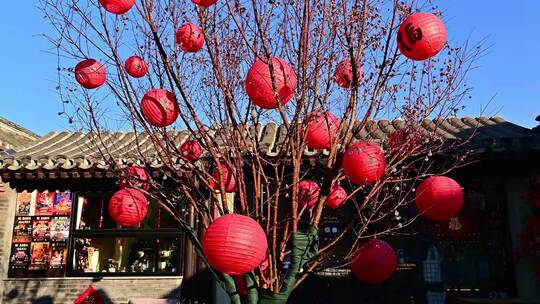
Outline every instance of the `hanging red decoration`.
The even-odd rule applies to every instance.
[[[202,242],[203,253],[209,264],[214,268],[220,272],[231,275],[240,275],[251,271],[260,265],[267,256],[267,242],[266,235],[259,223],[249,217],[235,214],[228,214],[218,218],[209,226],[204,235]]]
[[[89,285],[87,289],[75,299],[74,304],[105,304],[104,300],[103,299],[99,293],[91,286],[93,285]]]
[[[106,81],[106,70],[103,64],[98,61],[94,59],[87,59],[80,62],[75,66],[75,77],[77,82],[83,87],[87,89],[94,89],[103,85]]]
[[[431,220],[440,221],[448,219],[458,214],[463,204],[464,195],[460,185],[452,179],[444,176],[431,176],[426,179],[420,184],[416,190],[416,205],[422,214]]]
[[[307,120],[306,133],[306,144],[309,148],[314,149],[329,149],[336,138],[339,125],[339,121],[335,115],[328,111],[323,112],[315,112],[308,116]]]
[[[137,0],[99,0],[99,3],[109,12],[115,14],[123,14],[129,11],[134,5],[136,1]]]
[[[143,193],[135,189],[125,188],[114,193],[109,202],[109,208],[108,206],[109,213],[114,222],[122,226],[127,227],[138,225],[146,217],[148,205],[148,201]]]
[[[319,185],[315,182],[311,180],[301,180],[298,185],[298,200],[301,207],[307,204],[308,208],[313,207],[317,202],[319,198],[320,189]]]
[[[176,41],[184,52],[196,52],[202,49],[204,45],[204,36],[203,32],[197,25],[190,23],[182,25],[177,31],[176,34]]]
[[[352,262],[352,272],[356,278],[365,283],[372,284],[378,284],[382,283],[391,277],[396,270],[397,262],[397,257],[393,248],[387,243],[381,240],[374,239],[369,241],[364,244],[356,251],[355,256]]]
[[[120,189],[127,188],[139,188],[148,191],[150,187],[150,178],[146,170],[139,166],[128,166],[121,171],[119,176],[118,185]]]
[[[334,80],[340,87],[348,89],[354,88],[358,86],[363,80],[363,70],[361,65],[359,63],[356,67],[357,75],[357,81],[358,82],[354,83],[353,70],[350,60],[344,60],[337,65],[334,75]]]
[[[191,162],[198,160],[204,151],[202,147],[197,140],[187,140],[180,146],[180,150],[181,156]]]
[[[386,162],[384,154],[380,147],[365,141],[362,141],[348,147],[343,157],[342,164],[345,174],[349,179],[352,182],[359,185],[369,185],[374,183],[383,177],[386,167]]]
[[[257,60],[251,67],[248,72],[245,82],[246,89],[246,93],[254,104],[265,109],[274,109],[278,107],[278,101],[275,96],[272,83],[272,79],[269,65],[261,60]],[[297,84],[296,74],[290,65],[281,58],[273,57],[271,60],[273,68],[273,75],[275,87],[278,94],[281,105],[285,105],[294,96]]]
[[[236,275],[232,277],[234,279],[238,294],[241,296],[246,296],[248,293],[248,289],[246,280],[244,275]]]
[[[411,153],[419,149],[422,144],[422,140],[419,134],[411,130],[406,128],[402,128],[395,131],[391,133],[388,137],[388,148],[392,153],[396,153],[401,152],[405,154]]]
[[[225,191],[229,193],[236,192],[237,188],[237,185],[235,177],[234,170],[227,162],[221,161],[219,165],[221,169],[222,173],[222,177],[224,184]],[[216,191],[220,190],[220,179],[219,170],[215,167],[212,174],[212,177],[209,181],[210,186]]]
[[[200,6],[204,7],[208,7],[213,5],[218,2],[216,1],[218,0],[192,0],[193,3]]]
[[[436,55],[444,48],[447,38],[447,32],[444,24],[440,18],[430,13],[421,12],[409,16],[401,25],[398,30],[397,41],[398,47],[403,55],[413,60],[425,60]]]
[[[148,69],[148,66],[144,59],[138,56],[130,56],[125,62],[125,69],[128,74],[133,77],[138,78],[144,77],[147,73]]]
[[[176,97],[173,93],[163,89],[152,89],[145,94],[141,102],[141,106],[142,114],[151,125],[158,127],[165,127],[171,125],[177,118],[179,114],[179,109]]]
[[[340,207],[345,201],[348,195],[345,189],[342,187],[338,185],[334,185],[331,189],[330,193],[326,201],[326,205],[330,208],[332,209],[336,209]]]

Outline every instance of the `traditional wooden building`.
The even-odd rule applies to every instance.
[[[192,252],[174,223],[155,203],[139,229],[120,229],[109,217],[107,210],[108,198],[117,189],[115,174],[108,162],[103,161],[101,152],[106,149],[118,167],[134,164],[145,166],[154,178],[159,179],[161,164],[147,135],[122,132],[104,134],[99,141],[91,132],[51,132],[14,152],[0,155],[0,176],[7,184],[0,200],[1,217],[0,270],[4,303],[70,303],[91,284],[108,303],[126,303],[143,298],[179,298],[181,285],[193,277],[197,269]],[[540,132],[515,125],[500,118],[466,118],[423,121],[422,126],[427,130],[435,130],[446,139],[468,138],[472,136],[471,147],[475,152],[475,162],[455,172],[454,176],[464,187],[466,194],[466,207],[458,217],[446,223],[432,223],[421,219],[416,226],[417,235],[397,238],[392,242],[399,254],[399,272],[388,282],[379,286],[365,286],[351,278],[347,269],[332,269],[313,276],[295,294],[291,302],[298,303],[445,303],[452,301],[467,301],[460,298],[539,298],[540,283],[535,277],[534,265],[540,261],[523,250],[523,233],[533,209],[526,196],[535,186],[540,148]],[[271,156],[283,142],[283,129],[276,124],[270,123],[261,128],[253,128],[261,143],[261,151]],[[382,142],[392,132],[403,125],[402,120],[372,122],[355,136]],[[323,239],[331,239],[340,229],[339,220],[342,210],[328,215],[321,230]],[[180,145],[187,135],[184,131],[175,134],[175,144]],[[305,150],[305,155],[315,157],[326,152]],[[201,293],[211,294],[208,286],[199,286]]]

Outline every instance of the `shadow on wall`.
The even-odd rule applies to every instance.
[[[203,271],[196,273],[192,278],[183,278],[182,285],[168,293],[165,298],[179,299],[181,294],[181,299],[179,303],[184,304],[210,304],[215,303],[215,292],[214,283],[211,275],[209,271]]]

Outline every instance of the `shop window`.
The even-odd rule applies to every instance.
[[[134,276],[177,275],[181,274],[183,246],[183,236],[171,215],[163,210],[158,202],[150,202],[146,219],[137,227],[122,227],[113,222],[108,213],[108,201],[114,192],[77,193],[53,191],[24,191],[18,194],[17,199],[8,277],[52,277],[75,276]]]

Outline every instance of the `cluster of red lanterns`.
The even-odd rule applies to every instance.
[[[306,145],[311,149],[329,149],[337,137],[337,133],[339,126],[339,121],[337,117],[332,113],[328,111],[321,112],[315,112],[308,116],[305,130],[306,134]]]
[[[281,58],[273,57],[271,59],[273,74],[271,72],[269,64],[260,60],[255,61],[249,70],[245,81],[246,93],[254,104],[264,109],[274,109],[278,107],[278,99],[282,106],[292,99],[295,93],[297,84],[296,74],[290,65]],[[274,93],[276,91],[279,98],[277,99]]]
[[[382,178],[385,172],[386,166],[386,161],[384,153],[379,146],[365,141],[360,142],[352,145],[347,148],[343,157],[342,166],[345,174],[352,183],[363,186],[370,185],[376,182]]]
[[[444,48],[447,38],[447,32],[444,24],[440,18],[430,13],[420,12],[409,16],[401,25],[398,30],[397,41],[398,47],[402,54],[411,59],[419,61],[428,59],[436,55]]]
[[[315,181],[309,180],[301,180],[298,185],[298,200],[301,206],[305,206],[306,204],[308,208],[313,207],[317,202],[319,198],[320,191],[320,187]]]
[[[204,151],[202,147],[197,140],[186,140],[180,147],[180,155],[184,158],[191,162],[198,160],[203,153]]]
[[[127,227],[135,226],[142,222],[146,216],[148,208],[148,202],[144,194],[136,189],[129,188],[125,188],[114,193],[109,202],[108,210],[111,217],[116,223],[122,226]]]
[[[227,214],[216,219],[207,229],[202,240],[202,245],[203,253],[210,266],[222,273],[233,275],[239,275],[244,274],[253,270],[263,262],[267,256],[267,240],[266,235],[259,223],[247,216],[232,214]]]
[[[381,240],[373,239],[362,245],[355,253],[351,266],[353,275],[361,281],[368,284],[378,284],[382,283],[390,278],[396,270],[397,262],[397,258],[396,253],[392,247],[387,243]]]
[[[150,188],[150,178],[146,170],[139,166],[128,166],[121,171],[119,176],[118,185],[120,189],[129,188],[138,188],[143,189],[147,192]]]
[[[236,192],[237,188],[236,178],[234,173],[234,169],[232,168],[230,164],[225,161],[221,161],[218,165],[221,171],[222,175],[222,179],[224,184],[225,192],[231,193]],[[212,171],[212,176],[209,181],[210,186],[215,190],[218,191],[220,190],[220,174],[217,167]]]
[[[454,180],[445,176],[431,176],[424,180],[417,188],[415,192],[416,196],[416,206],[424,216],[431,220],[438,221],[446,220],[457,215],[463,206],[464,195],[460,185]]]
[[[141,102],[141,110],[143,115],[150,124],[156,127],[165,127],[171,125],[177,118],[179,114],[179,108],[176,97],[173,93],[163,89],[152,89],[145,94]]]

